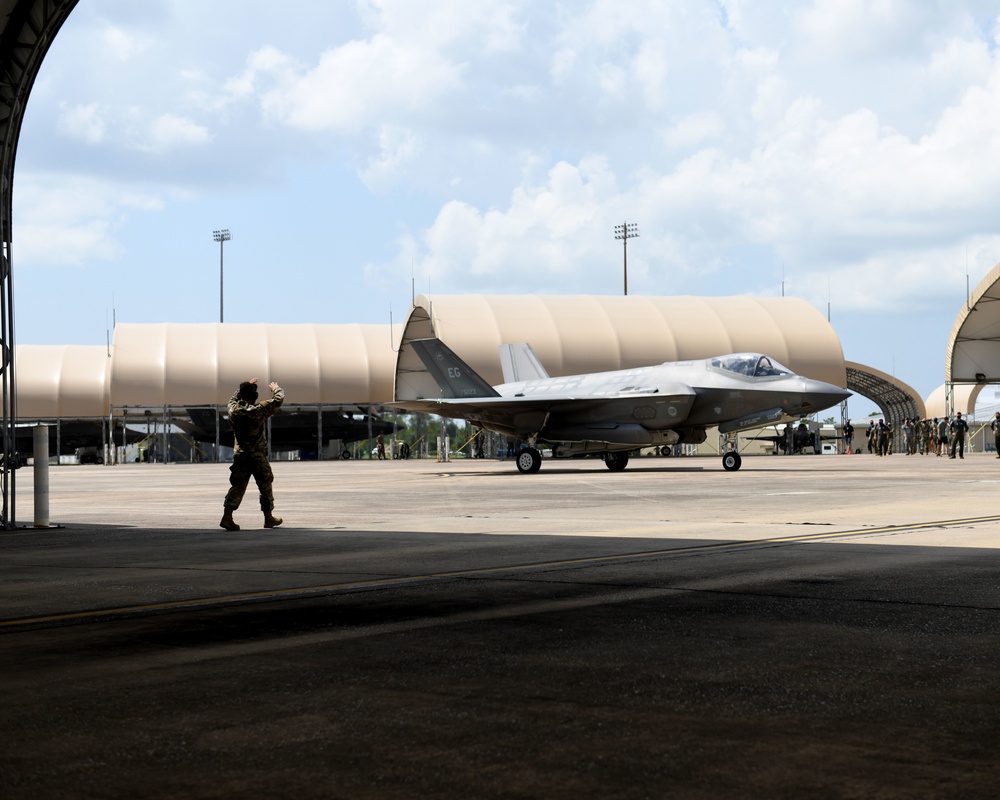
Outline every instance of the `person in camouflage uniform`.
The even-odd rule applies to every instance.
[[[257,377],[240,384],[239,388],[229,401],[227,408],[230,423],[233,428],[235,441],[233,463],[230,469],[230,488],[224,502],[224,514],[219,525],[229,531],[240,531],[240,527],[233,519],[233,512],[240,506],[250,478],[254,478],[259,491],[261,508],[264,514],[264,528],[274,528],[284,521],[273,515],[274,501],[272,489],[273,474],[267,459],[268,449],[266,421],[280,409],[284,399],[284,391],[275,381],[268,384],[272,394],[272,398],[258,403]]]

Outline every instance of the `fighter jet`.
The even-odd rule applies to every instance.
[[[541,468],[540,442],[550,445],[554,458],[600,454],[611,471],[620,471],[627,465],[630,451],[641,447],[704,442],[707,428],[717,426],[721,433],[730,433],[807,415],[838,404],[851,394],[834,385],[796,375],[770,357],[757,353],[736,353],[695,361],[669,362],[656,366],[551,378],[527,343],[500,345],[505,384],[491,386],[438,338],[425,338],[407,342],[419,359],[409,359],[397,380],[395,404],[402,409],[468,420],[482,427],[528,442],[514,459],[521,473],[535,473]],[[742,458],[736,451],[723,453],[723,468],[728,471],[739,470]]]

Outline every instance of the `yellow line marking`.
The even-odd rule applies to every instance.
[[[174,609],[191,608],[259,599],[289,599],[301,596],[364,588],[383,587],[427,580],[467,577],[590,564],[597,564],[662,556],[731,549],[737,549],[880,534],[918,531],[934,528],[987,523],[1000,521],[1000,514],[990,516],[866,528],[835,532],[824,532],[730,542],[721,542],[666,549],[518,564],[317,585],[288,589],[266,590],[209,597],[47,615],[0,621],[0,629],[56,622],[91,619]]]

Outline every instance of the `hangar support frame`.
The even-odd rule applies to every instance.
[[[898,450],[902,443],[902,427],[905,419],[922,419],[925,415],[925,410],[916,393],[899,383],[889,380],[882,374],[854,363],[847,363],[846,368],[848,389],[875,401],[887,422],[891,423],[894,433],[894,447]]]
[[[14,351],[14,301],[12,279],[13,260],[12,191],[16,150],[28,98],[44,57],[58,31],[76,5],[78,0],[0,0],[0,421],[3,437],[2,463],[0,467],[0,493],[2,500],[0,527],[13,528],[16,524],[14,477],[20,459],[15,448],[16,394]]]

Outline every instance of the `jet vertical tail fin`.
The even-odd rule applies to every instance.
[[[502,369],[505,383],[549,378],[549,375],[528,343],[500,344],[499,346]]]
[[[442,391],[442,396],[448,398],[499,397],[499,393],[440,340],[435,338],[413,340],[409,342],[429,373]]]

